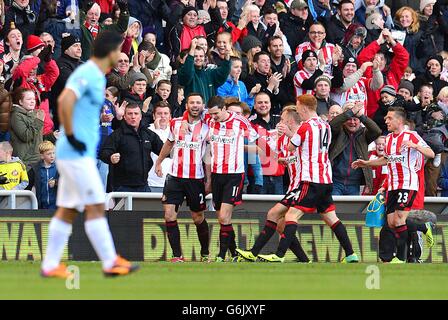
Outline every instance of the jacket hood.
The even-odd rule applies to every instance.
[[[133,23],[137,22],[140,26],[139,34],[137,38],[137,42],[140,44],[141,43],[143,39],[142,35],[143,31],[143,26],[140,20],[137,19],[133,17],[129,17],[128,25],[128,29]]]
[[[13,104],[12,108],[12,112],[15,112],[23,114],[28,115],[30,111],[25,110],[23,107],[17,104]]]

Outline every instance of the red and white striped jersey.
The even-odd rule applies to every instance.
[[[180,131],[183,118],[181,117],[170,120],[170,132],[168,138],[169,141],[174,142],[172,159],[173,161],[171,175],[179,178],[196,179],[200,179],[204,178],[203,161],[203,157],[205,153],[208,136],[209,128],[207,124],[200,120],[194,123],[190,124],[190,131],[184,136]]]
[[[418,172],[424,165],[424,158],[423,154],[414,149],[404,146],[404,142],[409,141],[427,148],[428,146],[425,141],[419,136],[417,132],[408,130],[405,130],[398,135],[391,133],[386,138],[386,145],[385,154],[388,164],[388,190],[395,190],[399,189],[412,190],[419,190],[419,181]]]
[[[381,188],[381,187],[388,176],[388,169],[387,165],[382,166],[372,167],[373,179],[373,189],[370,194],[375,195],[377,194],[379,188]],[[381,156],[380,157],[375,149],[374,151],[370,152],[369,155],[369,160],[374,160],[380,158]]]
[[[302,54],[306,51],[309,50],[313,50],[318,56],[321,50],[322,51],[324,57],[327,62],[327,63],[324,69],[324,73],[328,73],[328,74],[332,75],[332,57],[335,47],[335,45],[330,43],[326,43],[322,48],[318,49],[310,42],[304,42],[297,46],[295,54],[295,59],[297,63],[298,67],[300,63],[302,58]]]
[[[255,142],[258,137],[258,135],[250,123],[247,119],[229,111],[230,114],[228,119],[222,122],[215,122],[210,117],[206,117],[206,120],[210,127],[209,136],[209,142],[211,145],[211,173],[225,174],[242,173],[245,173],[244,159],[244,152],[245,138],[247,138],[249,143]]]
[[[305,90],[301,88],[303,81],[308,79],[313,75],[304,70],[300,70],[298,71],[297,71],[294,77],[294,85],[296,96],[297,97],[298,97],[304,94],[310,94],[314,95],[314,90]]]
[[[319,117],[315,117],[303,122],[296,133],[291,139],[292,144],[298,147],[298,152],[301,164],[300,177],[300,181],[306,181],[314,183],[328,184],[332,184],[332,170],[328,152],[331,141],[331,130],[330,125]]]
[[[347,102],[363,101],[364,103],[365,110],[367,110],[367,88],[369,84],[369,80],[363,76],[355,85],[346,91],[341,91],[337,90],[331,93],[332,99],[336,101],[339,105],[343,106]]]
[[[278,140],[279,157],[286,159],[287,167],[290,180],[290,184],[289,184],[287,193],[299,187],[300,180],[300,163],[297,149],[293,152],[289,151],[288,147],[290,140],[284,133]]]

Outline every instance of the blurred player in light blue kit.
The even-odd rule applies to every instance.
[[[102,264],[104,275],[109,276],[125,275],[137,270],[138,266],[134,265],[117,255],[107,220],[104,213],[105,207],[105,199],[104,188],[96,166],[96,152],[99,141],[99,115],[105,99],[104,95],[106,83],[105,74],[117,63],[121,50],[123,40],[120,34],[109,32],[101,32],[94,41],[93,57],[75,70],[68,80],[65,88],[58,99],[58,113],[62,125],[61,136],[56,145],[56,162],[60,175],[57,203],[58,208],[49,226],[49,234],[47,250],[42,265],[41,276],[65,278],[72,276],[60,261],[64,249],[72,230],[72,224],[78,212],[85,212],[85,231]]]

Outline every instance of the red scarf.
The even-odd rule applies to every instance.
[[[86,21],[85,21],[84,25],[91,33],[93,38],[95,39],[98,34],[99,30],[98,25],[95,26],[91,25]]]
[[[181,47],[181,51],[189,48],[192,40],[195,36],[201,35],[206,36],[205,28],[201,25],[196,26],[195,28],[191,28],[185,25],[182,30],[180,38]]]

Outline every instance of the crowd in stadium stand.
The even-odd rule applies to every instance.
[[[330,146],[330,157],[333,167],[334,195],[376,194],[384,179],[385,168],[351,170],[353,160],[380,157],[384,152],[384,136],[388,134],[384,119],[389,107],[398,105],[407,111],[408,127],[418,132],[437,154],[425,164],[425,192],[426,196],[448,195],[448,29],[448,0],[152,0],[0,0],[0,189],[35,189],[40,208],[54,208],[58,175],[54,163],[54,149],[59,133],[57,98],[74,69],[89,59],[95,37],[105,30],[113,30],[123,34],[122,54],[116,66],[107,76],[106,99],[100,117],[101,144],[98,148],[98,166],[106,190],[162,192],[165,177],[158,177],[152,168],[158,156],[140,148],[142,138],[152,141],[151,150],[159,151],[169,132],[170,119],[183,116],[186,96],[193,92],[201,93],[205,104],[213,96],[220,95],[247,116],[259,135],[259,153],[248,164],[245,192],[259,194],[284,194],[288,185],[288,173],[277,151],[277,139],[283,128],[279,125],[282,108],[294,104],[297,96],[307,93],[314,94],[318,101],[318,115],[331,124],[333,140]],[[124,108],[132,103],[142,110],[142,121],[136,124],[123,120]],[[171,159],[164,159],[163,167],[168,171]],[[230,46],[230,60],[226,52]]]

